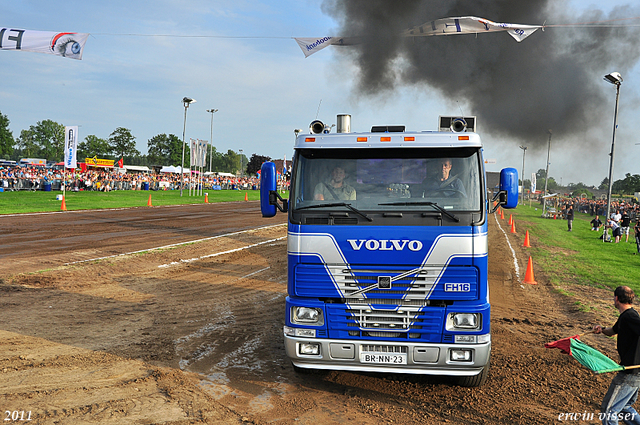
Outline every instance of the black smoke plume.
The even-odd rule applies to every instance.
[[[465,105],[465,114],[477,116],[481,131],[529,143],[534,147],[546,146],[546,134],[551,128],[555,138],[583,136],[586,143],[589,129],[602,123],[603,104],[614,105],[615,88],[602,80],[605,74],[616,70],[624,76],[640,58],[640,28],[619,26],[626,23],[638,24],[638,20],[629,22],[622,19],[640,15],[638,6],[618,7],[607,15],[597,9],[579,13],[569,10],[561,10],[550,0],[395,0],[325,0],[322,11],[333,17],[340,25],[335,36],[363,36],[367,42],[339,49],[354,60],[358,68],[356,95],[370,97],[390,94],[399,86],[413,87],[418,90],[436,91],[445,99]],[[421,37],[399,37],[404,30],[441,17],[476,16],[499,22],[549,26],[543,31],[539,30],[519,44],[504,32],[473,35],[456,35]],[[608,21],[610,25],[597,27],[571,26],[552,27],[557,24],[575,24]]]

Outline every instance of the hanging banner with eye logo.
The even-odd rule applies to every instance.
[[[85,33],[61,32],[53,32],[37,31],[4,27],[0,27],[0,50],[19,50],[52,54],[73,59],[82,60],[83,49],[89,35]]]

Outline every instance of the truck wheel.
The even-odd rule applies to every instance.
[[[486,381],[488,376],[490,365],[490,360],[483,369],[482,372],[477,375],[473,376],[465,376],[456,378],[456,383],[458,386],[469,387],[478,387],[483,385]]]

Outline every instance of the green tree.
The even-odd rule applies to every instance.
[[[175,134],[159,134],[148,140],[148,162],[152,164],[169,165],[180,165],[182,158],[182,142]],[[185,164],[189,164],[190,158],[188,148],[185,151]]]
[[[246,169],[247,174],[252,175],[256,174],[260,170],[263,163],[271,160],[271,157],[258,155],[254,153],[248,162]]]
[[[22,130],[19,137],[16,140],[16,145],[20,151],[22,157],[39,157],[40,149],[35,140],[33,132],[30,128],[29,130]]]
[[[113,132],[112,132],[109,138],[109,143],[111,147],[111,153],[116,159],[123,158],[131,159],[132,158],[141,156],[141,153],[136,149],[135,138],[129,129],[119,127]]]
[[[237,153],[229,149],[227,153],[223,155],[223,163],[221,171],[231,173],[238,173],[241,169],[241,156]]]
[[[36,123],[34,136],[37,142],[42,147],[42,152],[41,156],[48,160],[59,161],[63,161],[63,155],[65,132],[65,126],[49,119]]]
[[[36,157],[43,158],[54,161],[62,161],[63,156],[64,136],[64,126],[51,120],[45,120],[30,126],[29,130],[22,130],[20,137],[17,142],[18,147],[22,150],[23,157]]]
[[[608,189],[608,185],[609,181],[608,177],[605,177],[602,181],[598,188],[599,190],[603,190]]]
[[[98,137],[94,135],[90,135],[85,137],[84,141],[78,144],[78,153],[77,157],[79,161],[84,161],[85,158],[91,158],[95,156],[102,158],[108,157],[111,151],[111,147],[108,141],[104,139]]]
[[[13,152],[15,141],[13,137],[12,133],[9,129],[10,122],[7,116],[0,112],[0,158],[6,158],[8,159]]]
[[[585,187],[581,187],[581,188],[574,189],[571,193],[571,197],[582,197],[583,193],[586,197],[586,199],[591,199],[593,198],[593,194],[590,190]]]
[[[211,146],[210,149],[209,156],[207,159],[207,163],[211,163],[210,169],[213,171],[220,171],[224,172],[225,170],[224,165],[225,167],[224,156],[222,153],[218,152],[215,146]]]
[[[612,192],[616,194],[627,194],[629,195],[634,193],[640,191],[640,175],[632,175],[628,172],[625,176],[625,179],[615,181],[612,185]]]

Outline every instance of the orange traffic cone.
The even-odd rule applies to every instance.
[[[511,233],[516,233],[515,225],[515,221],[512,221],[511,226]]]
[[[208,203],[208,193],[205,193],[205,198],[204,202],[207,203]]]
[[[247,201],[248,201],[248,194],[246,191],[245,194],[244,200]]]
[[[508,224],[511,225],[512,225],[513,221],[512,214],[510,214],[510,216]]]
[[[531,247],[530,244],[529,233],[527,229],[525,236],[524,243],[523,247]]]
[[[503,219],[504,219],[504,213],[502,209],[500,209],[500,218]]]
[[[151,195],[150,193],[148,200],[147,206],[151,207],[152,205],[152,200]]]
[[[65,196],[63,194],[61,206],[61,211],[67,211],[65,200]]]
[[[528,265],[527,267],[525,276],[524,283],[533,284],[537,284],[537,283],[534,278],[534,276],[531,257],[529,257],[528,261]]]

